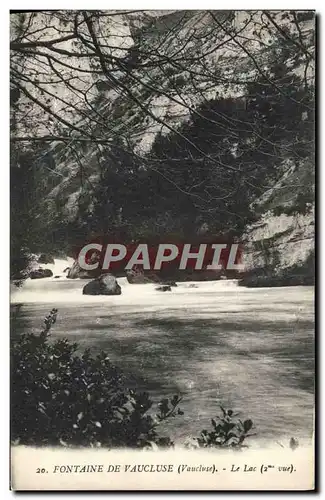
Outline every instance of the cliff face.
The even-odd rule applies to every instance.
[[[38,161],[38,170],[44,173],[44,188],[36,218],[42,231],[58,246],[69,236],[70,242],[80,242],[101,232],[124,229],[131,238],[144,237],[163,233],[208,234],[232,233],[246,245],[245,259],[246,273],[281,277],[295,266],[305,267],[313,252],[313,205],[314,191],[312,132],[314,118],[310,107],[313,83],[313,63],[312,59],[314,23],[313,14],[273,12],[271,17],[260,11],[142,11],[99,18],[94,25],[95,34],[105,37],[101,52],[109,63],[105,72],[98,62],[86,56],[90,42],[89,33],[81,31],[79,38],[59,44],[63,66],[73,62],[74,72],[58,85],[49,80],[43,90],[33,84],[31,79],[25,86],[35,99],[42,100],[49,89],[55,94],[56,111],[69,112],[78,131],[83,129],[104,142],[77,142],[78,133],[71,131],[71,142],[51,141]],[[74,29],[73,17],[71,13],[47,24],[44,40],[37,34],[47,55],[53,55],[44,45],[61,30],[69,35]],[[54,124],[37,116],[41,130],[58,133]],[[47,15],[40,14],[33,30],[38,34]],[[34,59],[25,72],[39,69]]]
[[[257,221],[247,227],[241,239],[245,244],[245,251],[243,255],[246,277],[241,284],[249,286],[265,286],[293,284],[313,284],[315,275],[314,252],[315,223],[314,216],[314,176],[312,164],[304,163],[299,166],[288,166],[284,174],[254,205],[256,211],[261,213]]]
[[[243,237],[245,244],[244,260],[245,272],[253,279],[244,281],[244,284],[254,283],[255,277],[279,278],[278,284],[286,284],[287,277],[301,276],[301,280],[297,280],[297,284],[312,284],[314,275],[314,214],[312,209],[307,215],[299,214],[289,216],[285,214],[275,216],[270,213],[265,213],[258,222],[247,228],[247,232]],[[264,281],[271,284],[271,280]]]

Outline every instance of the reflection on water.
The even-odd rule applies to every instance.
[[[189,283],[183,283],[166,293],[157,292],[154,285],[129,285],[124,277],[118,280],[122,288],[122,295],[113,297],[91,297],[82,295],[83,280],[69,280],[63,277],[58,279],[27,280],[22,289],[12,291],[13,330],[16,334],[31,329],[40,330],[44,316],[53,306],[59,309],[58,319],[52,333],[52,339],[66,337],[80,343],[81,348],[90,347],[95,351],[105,349],[113,361],[127,372],[137,377],[139,388],[149,390],[155,399],[178,392],[183,394],[182,408],[185,413],[184,417],[174,419],[169,433],[179,439],[210,426],[210,419],[217,412],[219,404],[242,412],[243,416],[252,418],[255,423],[258,441],[282,441],[292,436],[302,439],[311,437],[313,425],[313,388],[314,366],[313,305],[313,287],[293,287],[266,289],[248,289],[237,287],[234,281],[204,282],[197,283],[198,288],[188,288]]]

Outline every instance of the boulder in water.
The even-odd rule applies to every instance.
[[[167,285],[165,285],[155,288],[156,291],[161,291],[163,292],[167,291],[171,291],[171,286]]]
[[[153,273],[147,273],[145,274],[142,269],[131,269],[133,270],[126,271],[126,275],[128,283],[133,284],[140,284],[155,283],[159,282],[159,278]]]
[[[178,286],[175,281],[164,281],[161,285],[163,286],[176,287]]]
[[[310,276],[301,276],[280,275],[276,276],[249,276],[245,277],[238,281],[238,286],[243,286],[249,288],[277,287],[294,286],[314,286],[315,282],[314,277]]]
[[[39,269],[31,271],[28,276],[32,279],[39,279],[53,276],[53,272],[49,269],[43,269],[39,268]]]
[[[45,253],[42,253],[39,257],[37,262],[40,264],[55,264],[54,258],[50,255]]]
[[[110,274],[104,274],[86,284],[83,289],[83,295],[121,295],[121,288],[117,282],[116,278]]]
[[[66,268],[68,269],[68,273],[66,277],[72,279],[80,278],[81,279],[93,278],[97,277],[100,273],[101,272],[100,270],[88,271],[84,269],[81,268],[78,262],[79,261],[75,261],[72,266],[71,268]]]

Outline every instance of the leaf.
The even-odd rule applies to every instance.
[[[84,416],[83,412],[80,412],[79,414],[78,412],[77,419],[79,422],[83,417]]]
[[[180,399],[178,395],[174,395],[172,399],[171,398],[171,403],[174,407],[180,400]]]
[[[98,421],[96,421],[95,424],[96,427],[101,428],[102,426],[100,422]]]
[[[245,433],[246,433],[252,428],[253,424],[252,420],[250,419],[248,419],[244,421],[243,425]]]
[[[238,438],[238,436],[233,432],[229,432],[226,439],[227,441],[231,439],[232,438]]]

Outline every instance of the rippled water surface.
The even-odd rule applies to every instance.
[[[219,404],[237,410],[254,421],[257,442],[274,441],[283,442],[292,436],[305,440],[311,437],[313,425],[314,341],[314,291],[312,287],[296,287],[252,289],[238,288],[235,281],[197,282],[197,288],[189,288],[189,283],[181,283],[170,292],[157,292],[154,285],[129,285],[124,277],[118,280],[122,288],[122,296],[94,297],[81,295],[85,280],[68,280],[63,276],[58,279],[27,280],[21,289],[12,291],[12,330],[17,333],[31,329],[40,330],[43,318],[53,306],[59,309],[58,319],[52,331],[52,338],[66,337],[94,350],[105,349],[113,361],[126,372],[135,375],[141,389],[149,390],[155,399],[181,392],[183,396],[182,408],[186,415],[174,420],[170,432],[179,440],[210,426],[210,418],[217,412]]]

